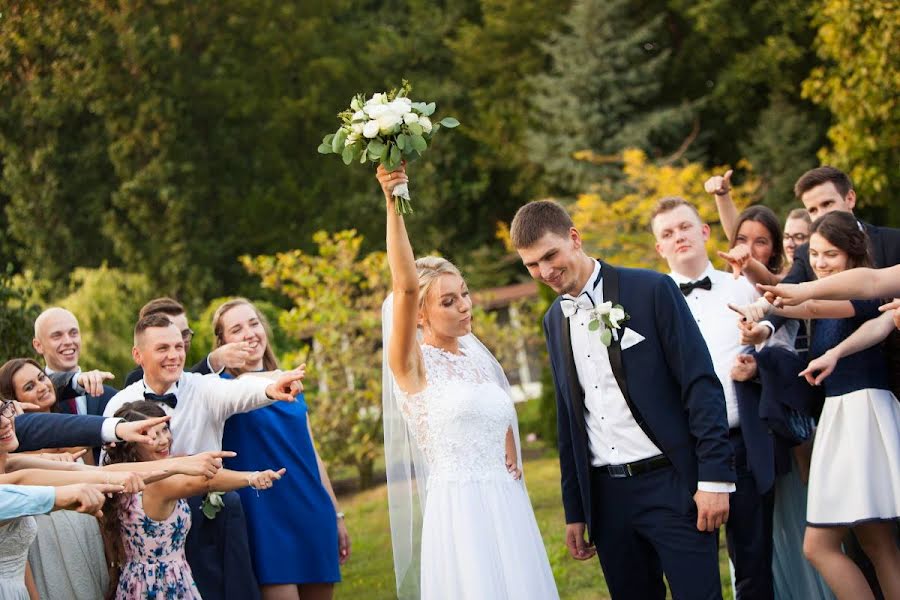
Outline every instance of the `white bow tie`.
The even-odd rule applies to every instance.
[[[577,299],[571,298],[563,298],[560,303],[560,307],[564,316],[570,318],[577,313],[578,309],[588,310],[592,310],[594,305],[590,297],[585,294],[581,294]]]

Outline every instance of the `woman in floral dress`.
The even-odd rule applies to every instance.
[[[111,581],[116,587],[114,597],[123,600],[135,600],[140,598],[191,599],[201,598],[184,553],[185,538],[191,526],[191,514],[185,498],[213,491],[230,491],[249,486],[259,490],[269,489],[284,473],[284,468],[279,471],[243,472],[221,469],[216,472],[210,471],[206,477],[194,475],[175,475],[147,485],[143,492],[109,499],[104,510],[104,531],[108,556],[113,570]],[[107,449],[106,463],[136,462],[168,458],[173,435],[165,422],[157,427],[156,440],[150,444],[122,443]],[[155,402],[140,401],[125,404],[114,415],[132,422],[165,414]],[[217,452],[219,466],[222,457],[235,455],[231,452]]]

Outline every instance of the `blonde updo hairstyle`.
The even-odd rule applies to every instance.
[[[427,256],[417,259],[415,262],[419,284],[418,305],[420,312],[425,312],[425,302],[428,295],[435,282],[443,275],[456,275],[462,278],[462,275],[458,268],[449,261],[441,257],[431,256]]]

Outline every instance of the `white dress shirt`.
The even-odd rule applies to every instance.
[[[638,425],[628,406],[612,370],[607,349],[600,340],[600,331],[589,331],[588,325],[591,319],[589,311],[579,310],[570,319],[571,344],[578,378],[584,393],[585,419],[592,466],[627,464],[663,454]],[[604,301],[602,295],[602,284],[598,282],[597,287],[593,286],[600,272],[600,263],[595,261],[594,269],[581,293],[587,295],[596,306]],[[563,298],[572,298],[566,294]]]
[[[589,311],[579,310],[570,319],[570,337],[578,379],[584,392],[585,419],[592,466],[619,465],[659,456],[663,452],[653,443],[637,423],[625,399],[612,370],[607,348],[600,340],[599,331],[590,331],[588,325],[591,319]],[[595,261],[594,269],[579,296],[586,294],[596,306],[603,302],[602,281],[598,281],[601,268],[599,262]],[[697,489],[702,491],[731,493],[735,490],[735,484],[728,482],[710,482],[700,481]],[[562,297],[572,299],[568,294]]]
[[[736,280],[732,274],[714,269],[708,262],[707,269],[695,280],[700,280],[709,276],[712,286],[710,290],[694,289],[685,298],[706,343],[713,362],[714,369],[723,387],[729,428],[735,428],[740,426],[734,383],[731,377],[731,371],[737,356],[750,350],[750,346],[741,345],[738,325],[739,315],[727,307],[728,303],[742,306],[753,302],[759,298],[759,294],[743,275]],[[693,280],[673,271],[670,275],[677,284],[687,283]]]
[[[214,374],[202,375],[184,371],[179,381],[165,393],[176,393],[177,403],[174,409],[167,405],[160,403],[161,408],[172,417],[169,424],[173,434],[172,455],[182,455],[221,450],[224,423],[232,415],[269,405],[275,401],[266,395],[266,387],[273,382],[264,378],[250,375],[234,380],[225,380]],[[150,391],[143,379],[123,389],[110,400],[104,412],[104,416],[111,416],[126,403],[144,399],[144,391]]]

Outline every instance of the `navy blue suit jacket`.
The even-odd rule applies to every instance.
[[[29,413],[15,417],[16,432],[19,443],[18,452],[33,451],[49,448],[65,448],[78,446],[97,447],[102,446],[102,425],[105,419],[101,416],[85,415],[73,415],[53,413]]]
[[[75,375],[75,372],[57,372],[49,375],[50,378],[57,392],[58,400],[67,400],[82,395],[76,391],[72,386],[72,379]],[[102,415],[109,401],[119,390],[104,384],[104,393],[99,396],[94,396],[84,393],[86,397],[86,406],[88,415]],[[71,414],[67,402],[58,402],[59,412],[66,414]]]
[[[732,447],[729,441],[724,393],[717,377],[705,342],[680,291],[669,276],[642,269],[614,268],[606,263],[601,263],[603,299],[621,305],[631,318],[623,324],[643,336],[645,340],[625,350],[614,340],[609,348],[609,359],[620,388],[636,421],[648,436],[672,462],[688,494],[693,494],[698,481],[735,482],[736,477]],[[584,412],[584,393],[578,380],[569,333],[569,320],[563,316],[558,297],[545,316],[543,321],[556,391],[562,494],[567,523],[586,522],[590,530],[594,512],[601,508],[591,504],[590,459]]]
[[[813,388],[797,373],[805,368],[806,362],[795,353],[781,347],[767,347],[758,352],[749,352],[756,357],[758,377],[757,381],[735,382],[735,387],[742,434],[747,452],[747,461],[759,493],[764,495],[774,484],[776,476],[786,473],[791,469],[789,449],[805,440],[812,434],[811,424],[802,438],[798,426],[793,424],[791,411],[801,415],[810,416],[822,388]]]

